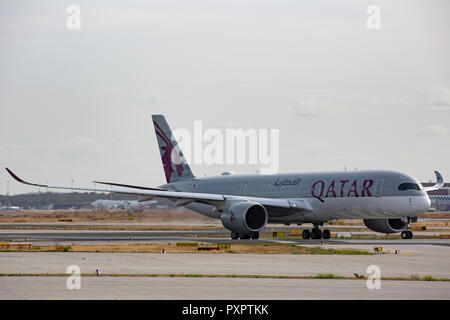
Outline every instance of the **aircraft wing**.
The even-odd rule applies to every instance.
[[[31,183],[21,179],[10,170],[6,168],[9,174],[17,181],[23,184],[40,187],[55,189],[60,189],[76,191],[88,191],[125,194],[136,195],[143,196],[143,201],[148,201],[155,197],[166,198],[176,201],[174,205],[184,205],[193,202],[199,202],[213,205],[221,209],[227,201],[250,201],[259,203],[264,206],[268,206],[288,209],[290,208],[300,210],[313,211],[312,207],[303,199],[286,199],[266,198],[242,196],[202,193],[183,192],[173,191],[165,191],[161,189],[154,188],[136,188],[130,187],[114,189],[106,188],[81,187],[57,185],[50,185]]]
[[[444,184],[444,181],[442,176],[438,171],[434,171],[436,176],[437,181],[435,185],[428,187],[424,187],[424,190],[428,192],[429,191],[437,190],[443,188]]]
[[[152,190],[167,191],[166,189],[156,188],[152,188],[140,186],[131,185],[114,183],[110,182],[108,182],[94,181],[94,183],[106,185],[122,187],[137,189],[148,190]]]

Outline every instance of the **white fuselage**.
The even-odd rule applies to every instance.
[[[292,223],[328,221],[334,219],[381,219],[407,217],[416,217],[429,209],[431,204],[428,195],[423,189],[417,179],[407,174],[393,171],[343,171],[345,172],[302,173],[265,176],[261,175],[245,176],[226,176],[199,178],[166,185],[178,191],[201,192],[268,198],[280,198],[292,200],[304,200],[313,210],[280,210],[268,208],[269,222]],[[202,203],[189,203],[186,207],[207,216],[219,219],[221,214],[214,206]],[[405,182],[419,186],[417,190],[399,190],[401,184]]]

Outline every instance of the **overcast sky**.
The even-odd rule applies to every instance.
[[[161,185],[165,181],[150,114],[164,114],[172,128],[192,129],[195,120],[202,120],[204,128],[259,128],[280,130],[280,172],[355,169],[393,169],[410,173],[423,182],[434,178],[433,169],[439,169],[446,180],[450,181],[450,1],[297,1],[293,0],[253,1],[167,1],[36,1],[0,0],[0,194],[6,193],[6,180],[12,180],[3,169],[6,165],[28,180],[58,184],[92,185],[94,179],[152,186]],[[229,170],[239,173],[254,173],[259,166],[213,165],[192,165],[195,175],[213,175]],[[69,30],[66,25],[68,5],[78,5],[81,10],[81,30]],[[381,9],[380,30],[367,29],[367,7],[374,3]],[[12,181],[9,188],[12,194],[37,191]]]

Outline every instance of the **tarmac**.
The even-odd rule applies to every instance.
[[[385,300],[408,299],[450,299],[450,282],[398,281],[382,281],[380,289],[368,289],[365,280],[315,279],[257,279],[227,278],[176,278],[164,277],[160,278],[138,277],[99,277],[85,277],[81,279],[81,289],[66,289],[66,277],[0,277],[0,299],[50,299],[54,300],[71,299],[161,299],[174,300],[181,299],[198,300],[224,299],[228,300],[245,299],[260,300],[337,299],[341,300],[350,299],[381,299]]]
[[[367,268],[372,265],[380,266],[381,277],[390,278],[398,277],[405,278],[430,276],[434,278],[450,279],[450,239],[395,239],[387,240],[375,239],[365,240],[349,239],[315,240],[264,238],[257,240],[245,240],[233,241],[220,229],[189,231],[117,231],[53,230],[8,230],[0,231],[0,242],[11,241],[27,241],[37,245],[54,244],[102,244],[173,243],[179,241],[196,241],[208,243],[285,243],[304,246],[320,246],[324,248],[352,249],[372,251],[374,247],[382,246],[384,253],[389,250],[391,254],[354,255],[282,254],[182,253],[164,253],[52,252],[0,252],[0,274],[5,276],[0,277],[0,299],[450,299],[450,281],[436,281],[382,280],[381,289],[368,290],[365,280],[333,279],[296,279],[256,278],[260,276],[312,276],[331,273],[337,276],[353,277],[357,274],[368,277]],[[93,276],[81,276],[82,290],[70,290],[66,288],[66,272],[69,265],[79,265],[82,274],[88,274]],[[160,276],[183,273],[185,277]],[[63,276],[47,277],[46,274],[62,274]],[[94,276],[96,269],[100,270],[100,277]],[[219,277],[232,274],[238,278]],[[116,273],[117,277],[101,276]],[[200,275],[209,275],[215,277],[207,278]],[[17,277],[11,274],[23,274]],[[248,278],[238,276],[253,276]],[[393,254],[396,249],[399,253]]]
[[[450,248],[438,246],[422,246],[420,252],[412,246],[403,248],[400,254],[348,255],[292,254],[240,254],[218,253],[138,253],[78,252],[0,252],[0,274],[58,274],[65,273],[68,265],[78,265],[81,269],[81,273],[93,274],[97,268],[104,274],[197,274],[220,275],[248,275],[313,276],[319,274],[332,273],[336,275],[353,277],[355,273],[365,276],[368,266],[375,265],[380,267],[382,277],[409,277],[414,275],[423,276],[430,275],[435,278],[450,278]]]
[[[76,243],[78,244],[109,243],[113,242],[118,243],[162,243],[182,241],[194,241],[210,243],[220,243],[227,242],[239,244],[247,244],[258,243],[262,244],[273,243],[290,243],[302,245],[317,245],[323,243],[335,245],[346,244],[377,245],[381,243],[386,244],[399,246],[410,245],[427,245],[450,246],[450,239],[441,239],[437,238],[423,239],[385,239],[381,240],[377,239],[340,239],[318,240],[295,238],[284,239],[278,238],[262,237],[257,240],[231,240],[227,232],[223,229],[219,229],[188,231],[106,231],[72,230],[4,230],[0,231],[0,242],[19,241],[25,242],[29,241],[42,244],[67,244]],[[421,234],[418,231],[414,234]]]

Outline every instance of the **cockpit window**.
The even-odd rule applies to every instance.
[[[402,191],[411,190],[421,190],[419,186],[419,185],[412,183],[403,183],[398,186],[398,190]]]

